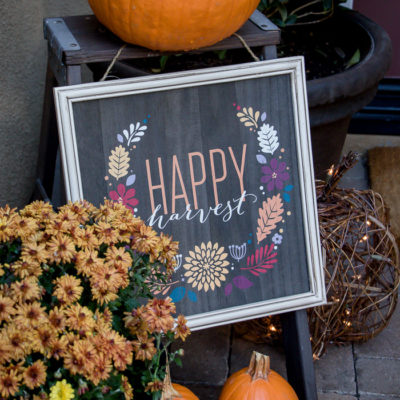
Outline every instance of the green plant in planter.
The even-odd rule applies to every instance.
[[[320,22],[332,16],[340,3],[343,3],[347,0],[265,0],[261,0],[258,9],[261,11],[276,24],[281,27],[294,24],[299,25],[311,24]]]
[[[34,202],[19,212],[8,207],[0,208],[0,398],[9,398],[62,400],[75,398],[88,399],[127,400],[145,398],[160,399],[167,363],[179,361],[180,350],[169,354],[168,347],[177,337],[184,340],[189,333],[183,315],[174,320],[175,307],[169,298],[155,299],[152,292],[167,281],[174,268],[177,243],[167,236],[157,234],[121,204],[107,201],[98,208],[85,201],[66,205],[55,212],[50,205],[42,202]]]

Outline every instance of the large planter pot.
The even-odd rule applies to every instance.
[[[325,178],[327,171],[331,165],[338,162],[345,140],[352,115],[368,104],[376,94],[378,83],[383,77],[389,66],[391,58],[391,42],[389,36],[380,26],[361,14],[353,11],[347,11],[340,14],[336,19],[331,22],[338,29],[345,32],[349,40],[358,45],[363,57],[361,62],[346,71],[323,78],[307,81],[307,85],[312,141],[315,174],[317,178]]]

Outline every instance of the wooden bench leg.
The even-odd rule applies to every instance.
[[[283,331],[283,335],[286,358],[286,364],[288,380],[296,392],[300,400],[318,400],[315,380],[315,376],[309,330],[306,310],[291,312],[280,315]]]
[[[40,142],[39,152],[37,164],[37,186],[34,194],[32,200],[39,198],[47,197],[51,196],[52,191],[56,158],[56,154],[58,146],[57,123],[56,119],[53,92],[53,88],[57,85],[57,81],[53,73],[49,63],[48,62],[46,77],[44,98],[43,105]]]

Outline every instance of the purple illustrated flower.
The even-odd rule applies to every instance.
[[[275,187],[279,190],[283,189],[283,182],[289,179],[289,175],[286,171],[286,162],[278,162],[278,159],[273,158],[270,163],[270,166],[266,165],[261,168],[261,169],[264,174],[261,178],[261,183],[267,183],[267,190],[270,191],[274,189]]]
[[[277,233],[272,237],[272,242],[276,245],[281,244],[282,242],[283,236]]]
[[[136,193],[135,189],[128,189],[126,192],[126,188],[124,184],[119,184],[117,188],[117,191],[111,191],[110,190],[109,195],[112,200],[116,202],[121,203],[133,211],[133,207],[134,207],[140,202],[134,197]]]

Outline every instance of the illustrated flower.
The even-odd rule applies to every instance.
[[[112,190],[114,191],[109,192],[109,195],[112,200],[116,202],[121,203],[132,210],[133,212],[133,207],[134,207],[140,202],[134,197],[136,193],[135,189],[131,188],[126,191],[126,186],[122,184],[118,184],[117,191]]]
[[[49,399],[52,400],[70,400],[74,398],[74,391],[72,387],[69,383],[68,384],[64,378],[63,380],[58,382],[54,385],[51,387]]]
[[[228,269],[224,268],[230,264],[226,259],[228,254],[224,252],[224,247],[219,247],[218,242],[213,245],[210,240],[206,245],[203,241],[200,247],[196,246],[195,247],[194,251],[189,251],[190,256],[185,258],[186,263],[184,267],[187,271],[184,275],[189,278],[188,283],[198,290],[204,290],[206,293],[210,288],[213,292],[216,286],[221,288],[221,281],[225,281],[226,279],[225,275],[229,273]]]
[[[283,236],[277,233],[272,237],[272,240],[275,245],[276,244],[281,244],[282,242]]]
[[[244,258],[244,257],[246,253],[247,247],[246,243],[244,243],[240,246],[236,245],[230,245],[229,248],[230,253],[232,257],[233,258],[238,261],[239,261]]]
[[[286,162],[278,162],[278,159],[273,158],[270,163],[270,166],[266,165],[261,168],[262,171],[265,175],[261,179],[261,183],[267,183],[267,189],[270,191],[274,189],[275,187],[279,190],[283,189],[283,182],[289,179],[289,174],[285,171],[286,167]]]
[[[174,268],[174,272],[178,271],[181,268],[182,264],[182,254],[178,254],[172,258],[175,260],[176,264],[176,266]]]

